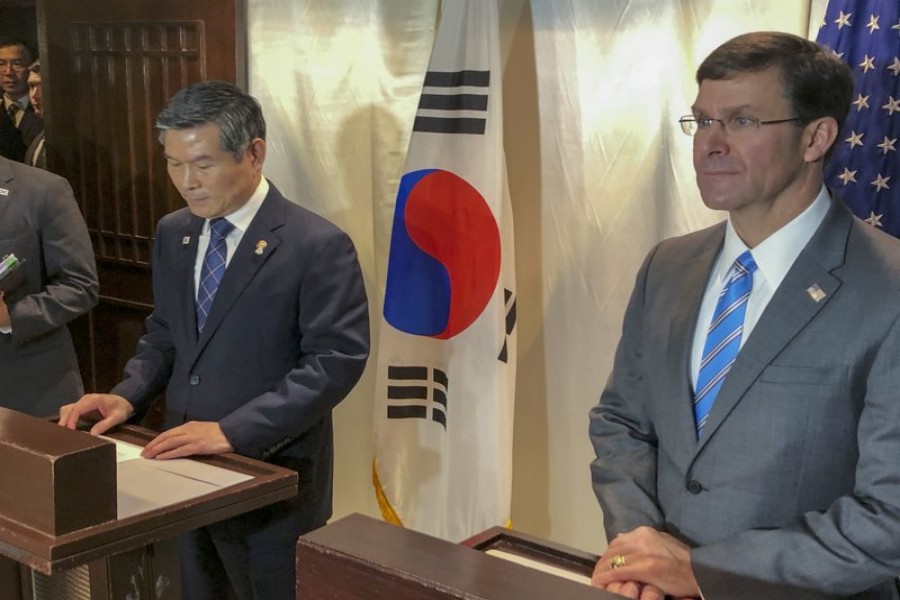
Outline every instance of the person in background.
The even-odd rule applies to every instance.
[[[68,182],[59,176],[0,157],[0,257],[15,255],[22,265],[0,281],[0,309],[0,406],[40,417],[55,416],[60,406],[77,400],[83,393],[82,381],[72,340],[66,324],[87,312],[98,302],[98,280],[95,262],[88,231]]]
[[[299,535],[324,525],[331,515],[333,456],[332,409],[348,394],[363,372],[369,351],[368,300],[352,239],[330,222],[286,199],[262,174],[266,151],[266,125],[258,102],[230,83],[210,81],[192,84],[175,95],[156,119],[170,179],[188,205],[160,219],[152,255],[154,306],[134,357],[125,365],[124,379],[107,394],[89,394],[61,410],[60,425],[74,428],[81,417],[96,410],[103,418],[90,430],[97,435],[122,422],[165,391],[165,430],[142,450],[145,458],[165,459],[232,452],[297,470],[300,493],[294,498],[192,532],[179,539],[184,598],[218,600],[233,595],[242,600],[292,600],[295,596],[295,545]]]
[[[43,121],[36,113],[29,100],[27,82],[29,74],[28,65],[34,61],[33,54],[25,41],[17,39],[0,39],[0,88],[3,92],[2,99],[2,111],[0,111],[0,155],[15,161],[22,162],[28,147],[43,129]]]
[[[601,505],[609,545],[595,567],[594,584],[630,598],[783,599],[826,598],[897,599],[895,577],[900,571],[900,306],[900,242],[857,219],[824,187],[823,168],[851,106],[853,87],[850,70],[825,47],[788,33],[760,32],[739,36],[716,48],[697,70],[698,93],[689,115],[679,119],[686,134],[693,135],[693,159],[700,196],[709,208],[726,212],[726,222],[658,244],[642,264],[627,311],[612,373],[589,422],[596,457],[591,466],[593,487]]]
[[[30,102],[33,107],[36,114],[43,119],[44,115],[43,109],[42,78],[40,68],[40,61],[38,60],[29,65],[29,75],[27,80],[28,86],[28,94]],[[29,165],[39,168],[46,169],[45,138],[45,132],[42,128],[40,132],[28,147],[24,158],[24,162]]]

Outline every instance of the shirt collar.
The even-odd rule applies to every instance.
[[[4,93],[3,98],[4,102],[4,106],[7,107],[14,103],[19,105],[22,110],[27,110],[29,103],[29,98],[28,94],[23,95],[17,99],[13,99]]]
[[[824,184],[815,200],[803,212],[751,250],[759,272],[774,290],[778,287],[803,249],[812,237],[824,219],[830,207],[830,196]],[[718,261],[716,276],[719,283],[723,283],[728,270],[737,258],[748,248],[736,233],[729,218],[727,224],[724,245]]]
[[[270,185],[265,177],[261,177],[260,182],[256,189],[247,202],[239,209],[225,217],[234,227],[242,232],[246,232],[250,224],[257,213],[269,191]],[[203,226],[203,235],[208,235],[209,229],[209,219],[207,219]]]

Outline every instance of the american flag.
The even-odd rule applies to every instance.
[[[840,196],[857,216],[895,236],[900,237],[900,132],[900,0],[830,0],[816,41],[830,49],[852,68],[854,80],[854,99],[848,119],[836,143],[837,147],[826,169],[826,184]]]

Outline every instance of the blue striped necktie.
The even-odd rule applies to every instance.
[[[694,414],[698,439],[700,438],[714,402],[724,380],[736,358],[740,348],[747,303],[752,289],[753,275],[757,266],[749,250],[738,257],[727,274],[724,286],[718,299],[704,345],[700,367],[695,387],[694,406]]]
[[[197,323],[198,333],[203,331],[210,310],[219,285],[226,269],[227,246],[225,241],[228,234],[235,226],[223,217],[218,217],[210,221],[210,238],[201,269],[197,298]]]

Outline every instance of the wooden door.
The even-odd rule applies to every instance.
[[[245,1],[241,0],[92,0],[86,3],[69,0],[37,0],[38,33],[44,84],[48,168],[69,179],[86,220],[97,260],[100,283],[100,303],[89,315],[72,324],[86,390],[106,392],[120,380],[124,362],[133,355],[137,340],[144,330],[144,318],[152,311],[151,250],[156,222],[166,213],[185,205],[167,178],[161,147],[153,126],[157,114],[175,91],[195,81],[215,79],[244,84]]]

